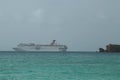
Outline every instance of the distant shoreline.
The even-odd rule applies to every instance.
[[[90,53],[88,54],[93,53],[91,54],[95,53],[100,54],[105,54],[103,53],[108,54],[114,53],[113,54],[117,53],[120,54],[120,52],[105,52],[91,51],[66,51],[64,52],[60,51],[62,52],[56,51],[0,51],[0,53],[18,53],[16,54],[22,53],[20,54],[29,53],[27,54],[32,53],[65,53],[63,54],[72,53],[81,53],[86,54]]]

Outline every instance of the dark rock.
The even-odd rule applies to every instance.
[[[104,52],[106,51],[102,48],[99,48],[99,52]]]

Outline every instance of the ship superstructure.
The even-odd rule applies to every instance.
[[[51,43],[47,45],[41,44],[27,43],[21,43],[16,46],[18,47],[12,48],[16,51],[39,51],[37,52],[42,51],[66,51],[67,50],[67,46],[65,45],[59,45],[55,43],[56,41],[57,40],[53,40],[52,43]]]

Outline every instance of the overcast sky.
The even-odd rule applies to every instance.
[[[104,48],[104,46],[110,43],[116,44],[120,44],[120,0],[0,0],[0,50],[10,50],[18,44],[21,43],[31,43],[49,44],[53,39],[57,40],[58,44],[66,44],[70,50],[90,51],[94,51],[98,50],[99,46]]]

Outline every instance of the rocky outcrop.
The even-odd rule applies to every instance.
[[[108,44],[110,45],[106,45],[106,49],[104,50],[103,48],[99,48],[99,52],[120,52],[120,45],[114,44]]]

